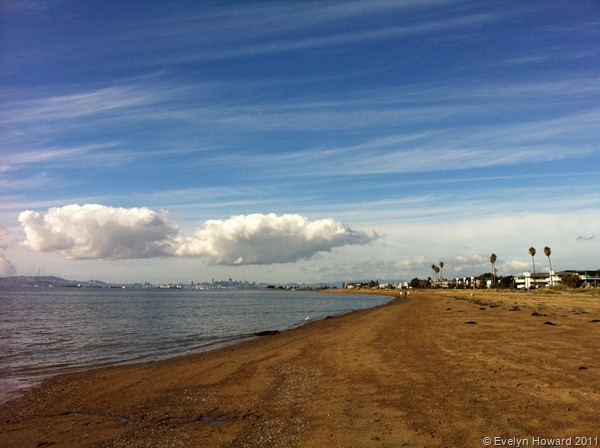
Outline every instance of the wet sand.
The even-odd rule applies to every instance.
[[[559,438],[590,437],[600,441],[600,298],[580,295],[446,291],[412,293],[408,300],[397,300],[384,306],[311,323],[300,328],[212,352],[160,362],[108,368],[57,377],[0,407],[0,447],[447,447],[482,447],[484,437],[491,437],[491,446],[526,440],[530,443]]]

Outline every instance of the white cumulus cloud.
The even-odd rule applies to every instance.
[[[318,252],[331,250],[336,247],[353,244],[366,244],[373,239],[362,232],[352,230],[340,222],[330,218],[312,221],[305,217],[295,214],[276,215],[272,214],[236,215],[227,220],[209,220],[189,237],[182,238],[177,251],[178,255],[194,256],[201,255],[210,257],[213,263],[228,265],[286,263],[310,258]]]
[[[146,258],[172,255],[173,249],[171,244],[178,231],[178,225],[168,218],[166,212],[156,212],[146,208],[116,208],[93,204],[86,204],[52,208],[44,215],[33,211],[25,211],[19,214],[19,220],[26,234],[24,246],[35,251],[52,252],[58,253],[70,259],[111,259]]]
[[[207,257],[213,264],[230,265],[287,263],[310,258],[319,252],[328,251],[341,246],[356,244],[367,244],[375,238],[351,229],[339,221],[329,218],[312,221],[305,217],[295,214],[255,214],[234,216],[226,220],[208,220],[191,235],[181,235],[178,224],[167,216],[167,212],[158,212],[145,208],[116,208],[92,204],[50,208],[46,214],[26,210],[18,216],[27,237],[22,245],[35,251],[54,252],[71,259],[123,259],[171,256]]]

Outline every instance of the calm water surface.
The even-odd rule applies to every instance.
[[[377,306],[389,301],[390,297],[283,291],[240,290],[94,289],[90,288],[0,288],[0,402],[4,401],[21,388],[31,386],[49,375],[100,366],[160,359],[202,351],[251,337],[257,332],[267,330],[284,330],[298,326],[306,322],[359,309]]]

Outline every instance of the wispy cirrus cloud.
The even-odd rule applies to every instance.
[[[133,31],[127,31],[115,37],[132,42],[160,37],[160,55],[147,58],[148,64],[177,63],[211,59],[245,58],[260,55],[267,55],[302,50],[320,50],[335,47],[417,35],[433,34],[455,29],[480,26],[498,18],[489,13],[475,13],[444,19],[433,19],[426,13],[456,1],[442,0],[423,2],[412,1],[404,2],[381,1],[376,4],[367,1],[339,2],[326,2],[318,4],[262,4],[226,6],[207,12],[203,11],[183,15],[176,13],[149,22]],[[365,19],[376,19],[395,14],[407,19],[398,21],[395,25],[381,26],[375,29],[360,23]],[[203,51],[199,52],[189,45],[189,41],[203,41]],[[260,23],[260,28],[254,25]]]
[[[154,79],[148,83],[132,84],[33,99],[22,98],[17,92],[4,98],[4,111],[0,116],[0,122],[6,130],[3,140],[13,142],[35,137],[50,138],[74,129],[81,134],[83,122],[91,135],[96,130],[138,125],[150,121],[162,126],[198,126],[213,131],[235,127],[246,132],[282,131],[331,132],[356,129],[381,128],[409,128],[417,125],[444,131],[475,117],[496,120],[496,114],[510,105],[520,118],[519,122],[504,124],[504,136],[500,125],[491,125],[492,137],[520,135],[530,123],[539,128],[543,121],[531,104],[536,98],[565,104],[600,93],[600,86],[596,80],[575,78],[556,82],[518,83],[507,85],[494,84],[474,86],[450,85],[434,88],[426,86],[408,86],[403,90],[386,89],[359,91],[339,97],[329,95],[326,100],[316,95],[312,99],[277,101],[267,99],[269,91],[277,82],[253,89],[264,90],[264,95],[249,97],[238,94],[245,87],[235,82],[213,84],[161,83]],[[556,118],[554,123],[548,119],[545,132],[566,125],[567,132],[579,122],[579,128],[587,128],[597,119],[598,111],[585,112],[579,111],[567,124],[568,116]],[[33,135],[27,137],[24,126]],[[436,97],[436,103],[431,103],[431,97]]]
[[[131,87],[119,86],[117,86],[60,95],[8,101],[5,105],[4,113],[0,116],[3,124],[37,121],[64,121],[121,110],[134,108],[156,102],[158,96],[147,91],[143,92]]]
[[[321,175],[326,173],[338,176],[447,171],[533,163],[539,160],[554,161],[587,156],[598,152],[598,148],[587,136],[594,133],[597,123],[598,111],[593,111],[554,118],[524,122],[473,126],[468,133],[449,127],[411,134],[396,134],[376,138],[345,146],[312,148],[276,154],[270,153],[232,153],[213,157],[208,163],[223,164],[243,160],[245,165],[254,167],[269,166],[286,175]]]
[[[481,25],[492,20],[491,16],[484,14],[475,14],[471,16],[445,20],[430,21],[411,25],[388,27],[376,30],[370,30],[346,32],[342,32],[332,35],[320,36],[298,39],[288,38],[284,40],[271,41],[249,45],[242,45],[238,48],[225,50],[221,50],[195,57],[200,58],[218,58],[247,57],[251,55],[279,53],[301,50],[318,49],[389,39],[440,32],[467,26]]]
[[[110,142],[110,143],[90,145],[78,147],[57,147],[40,149],[23,152],[14,152],[5,155],[0,166],[0,170],[5,171],[16,169],[33,164],[41,164],[49,166],[53,163],[68,163],[75,164],[79,161],[83,161],[89,165],[99,162],[99,157],[109,162],[109,156],[103,153],[104,150],[119,147],[119,142]]]

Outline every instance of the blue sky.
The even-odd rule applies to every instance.
[[[600,248],[600,5],[594,1],[426,1],[264,2],[1,0],[0,15],[0,274],[53,274],[77,279],[98,278],[113,281],[201,281],[233,277],[276,282],[306,282],[428,277],[431,265],[444,260],[446,278],[490,272],[489,255],[496,252],[499,275],[517,274],[531,268],[530,245],[538,249],[537,270],[547,267],[542,247],[550,245],[555,269],[598,269]]]

